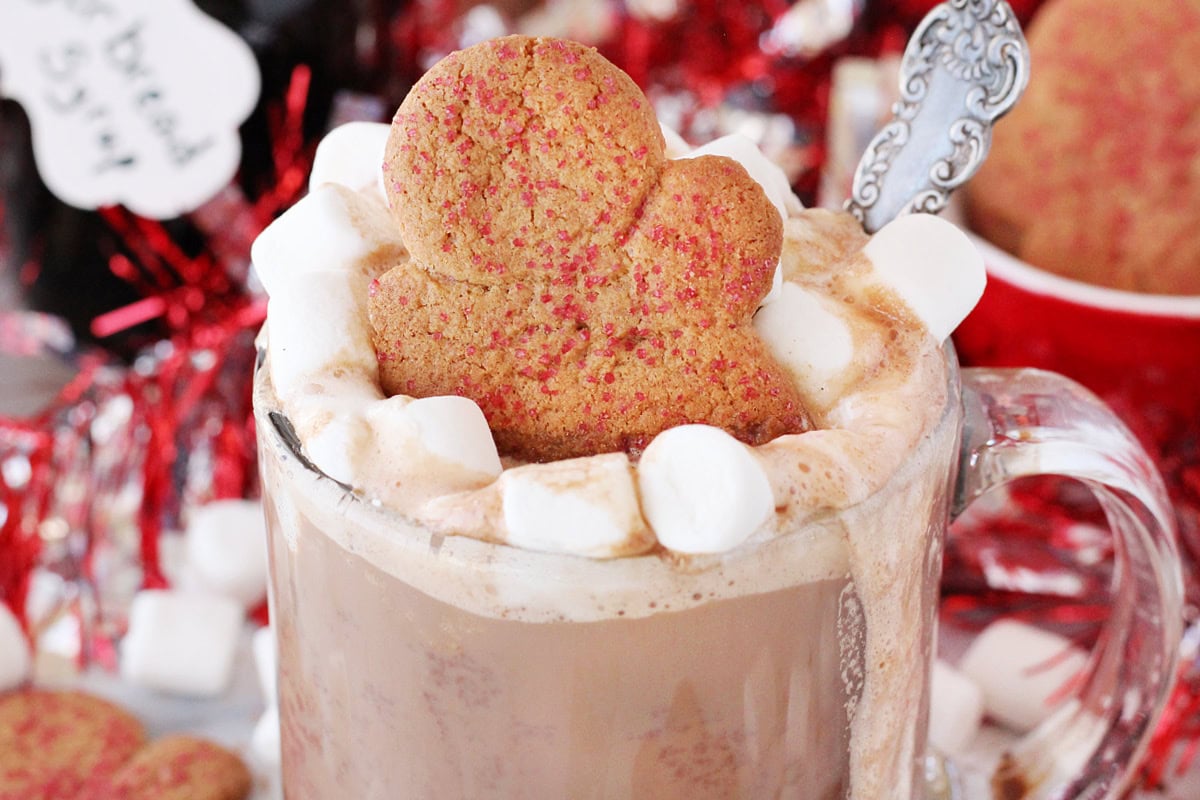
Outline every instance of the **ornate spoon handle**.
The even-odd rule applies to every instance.
[[[1029,54],[1025,39],[1010,6],[1003,0],[947,0],[930,11],[909,39],[900,68],[900,99],[893,108],[894,118],[873,139],[857,166],[847,207],[871,234],[901,214],[914,212],[937,213],[944,209],[949,194],[974,174],[989,151],[992,124],[1013,107],[1029,81]]]

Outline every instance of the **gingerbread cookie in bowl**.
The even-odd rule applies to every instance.
[[[987,161],[965,189],[970,225],[985,237],[1030,265],[1079,281],[1110,288],[1154,294],[1200,295],[1200,71],[1196,70],[1200,43],[1200,0],[1156,0],[1134,3],[1117,0],[1051,0],[1040,9],[1027,32],[1033,67],[1029,89],[1009,117],[997,127]]]
[[[782,216],[741,164],[720,155],[668,161],[663,136],[645,96],[626,75],[593,50],[571,42],[513,36],[484,43],[446,58],[421,78],[395,116],[387,146],[383,177],[391,211],[410,256],[371,286],[369,309],[384,391],[413,396],[462,395],[480,404],[501,453],[536,462],[614,451],[639,452],[663,429],[697,421],[722,428],[751,445],[812,427],[792,380],[755,334],[750,321],[773,284],[783,241]]]

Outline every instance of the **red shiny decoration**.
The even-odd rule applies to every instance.
[[[29,419],[0,418],[0,465],[13,456],[28,461],[28,479],[12,488],[0,477],[0,500],[5,510],[0,527],[0,598],[21,615],[32,569],[42,564],[83,585],[96,609],[93,619],[81,620],[88,628],[85,657],[103,664],[112,660],[111,638],[123,624],[119,612],[105,607],[105,584],[117,553],[117,568],[138,569],[140,585],[149,589],[166,585],[157,550],[164,531],[180,529],[187,508],[213,499],[250,496],[257,492],[256,452],[250,393],[255,333],[265,317],[265,300],[245,287],[251,241],[275,216],[296,201],[305,187],[313,146],[301,129],[311,77],[307,66],[297,67],[282,102],[269,110],[276,181],[252,204],[232,185],[190,216],[209,241],[198,255],[188,255],[163,224],[112,206],[99,212],[121,241],[124,252],[109,257],[109,269],[144,295],[142,299],[94,318],[91,328],[102,339],[152,319],[162,322],[168,335],[145,349],[129,367],[101,349],[74,355],[79,372],[48,408]],[[0,314],[0,348],[15,354],[37,352],[36,337],[4,336],[5,317]],[[40,528],[47,519],[61,526],[71,546],[46,551]],[[125,552],[118,526],[131,513],[137,533],[135,552]],[[137,508],[114,512],[113,507],[131,495]],[[44,563],[51,551],[56,563]]]

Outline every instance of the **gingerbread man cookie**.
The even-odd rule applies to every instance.
[[[487,42],[451,55],[430,70],[411,91],[394,118],[383,169],[391,210],[412,257],[372,285],[369,309],[385,392],[415,396],[461,394],[480,404],[502,454],[541,461],[620,450],[635,453],[667,427],[698,421],[720,427],[751,445],[811,427],[793,383],[751,329],[751,318],[771,286],[782,243],[782,219],[759,185],[733,160],[715,156],[669,161],[651,105],[629,77],[590,48],[566,41],[515,36]]]
[[[144,728],[133,716],[102,699],[80,692],[27,689],[0,695],[0,800],[57,800],[76,797],[91,785],[116,772],[145,742]]]
[[[84,796],[80,800],[102,800],[106,798],[121,798],[125,800],[242,800],[250,794],[253,782],[249,770],[235,754],[209,741],[185,735],[173,735],[158,739],[141,749],[105,782],[98,784],[92,793]]]
[[[236,755],[211,742],[187,736],[169,736],[147,744],[145,730],[136,718],[108,701],[79,691],[25,689],[0,695],[0,800],[174,800],[245,800],[253,786],[249,771]]]

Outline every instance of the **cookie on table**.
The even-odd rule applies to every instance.
[[[998,124],[987,161],[966,188],[968,217],[973,228],[998,245],[1037,267],[1093,284],[1134,291],[1173,294],[1200,294],[1200,95],[1200,0],[1050,0],[1039,11],[1027,32],[1032,61],[1030,86],[1012,113]]]
[[[248,796],[252,787],[252,778],[246,766],[238,756],[222,747],[206,740],[184,735],[175,735],[158,739],[142,748],[107,780],[94,787],[79,800],[102,800],[106,798],[120,798],[124,800],[242,800]]]
[[[489,41],[447,57],[428,72],[404,100],[393,121],[384,167],[389,204],[412,259],[383,275],[372,287],[369,309],[384,390],[409,396],[464,395],[480,405],[502,454],[536,462],[622,450],[635,454],[667,427],[693,422],[718,426],[751,445],[810,428],[810,420],[788,373],[776,362],[751,327],[751,318],[772,284],[782,245],[782,219],[759,185],[734,160],[715,156],[670,161],[650,103],[630,78],[592,49],[567,41],[516,36]]]
[[[0,800],[58,800],[75,797],[91,782],[104,779],[119,770],[145,743],[145,731],[140,722],[130,714],[105,700],[81,692],[28,689],[0,695]]]

